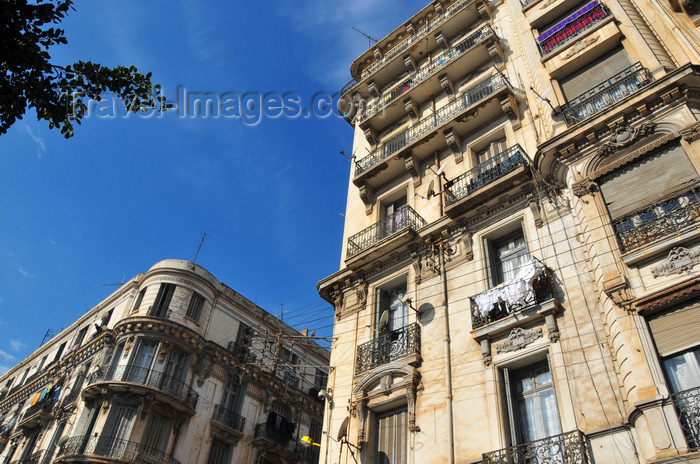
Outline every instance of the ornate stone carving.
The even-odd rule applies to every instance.
[[[210,347],[206,347],[202,352],[198,354],[196,366],[195,371],[197,374],[197,383],[198,387],[202,387],[205,381],[210,375],[212,370],[213,364],[213,352]]]
[[[484,21],[489,21],[491,18],[491,9],[489,3],[486,1],[482,1],[477,4],[477,7],[479,14]]]
[[[358,189],[359,193],[361,199],[365,205],[366,211],[366,215],[370,215],[372,213],[374,201],[372,188],[366,184],[362,184]]]
[[[460,164],[463,160],[463,155],[461,149],[461,140],[459,134],[455,132],[451,127],[443,132],[443,134],[445,137],[446,143],[451,150],[453,155],[455,156],[455,162]]]
[[[498,42],[493,42],[487,45],[487,49],[491,59],[496,63],[501,63],[504,61],[503,50]]]
[[[578,41],[570,47],[567,50],[561,57],[566,60],[576,55],[595,43],[600,39],[599,35],[594,35]]]
[[[435,34],[435,38],[438,44],[443,50],[447,50],[451,47],[449,43],[446,39],[441,31],[440,31]]]
[[[546,323],[550,341],[554,343],[558,342],[560,338],[560,335],[556,321],[556,320],[553,314],[548,314],[545,318]]]
[[[379,91],[374,81],[372,80],[368,82],[368,90],[371,95],[377,98],[379,98]]]
[[[447,95],[452,95],[454,94],[454,87],[452,81],[448,78],[446,73],[444,73],[438,76],[438,78],[441,86]]]
[[[360,278],[356,282],[356,295],[357,297],[359,310],[363,310],[366,306],[368,291],[368,284],[365,280]]]
[[[578,197],[590,194],[597,189],[597,184],[589,178],[586,178],[577,182],[572,185],[572,193]]]
[[[344,293],[342,287],[336,283],[330,291],[330,295],[333,301],[334,309],[335,307],[336,312],[340,312],[342,310],[343,300]]]
[[[171,343],[167,342],[162,342],[157,358],[158,363],[164,363],[168,356],[171,350]]]
[[[510,94],[508,94],[499,100],[503,111],[507,114],[509,118],[513,119],[517,119],[518,115],[517,110],[517,104],[514,100],[513,96]]]
[[[700,138],[700,123],[696,123],[688,127],[682,131],[682,137],[686,142],[691,143],[696,140]]]
[[[608,140],[604,145],[600,147],[597,154],[602,157],[607,156],[620,149],[630,145],[640,138],[651,134],[655,131],[656,125],[653,123],[646,123],[637,128],[621,124],[620,124],[613,128],[613,131]]]
[[[421,275],[422,265],[422,260],[420,254],[414,250],[411,254],[412,265],[415,277],[415,283],[420,285],[422,277]]]
[[[492,359],[490,342],[487,338],[482,340],[481,340],[480,344],[483,358],[483,363],[484,361],[485,366],[489,366],[492,362]]]
[[[412,152],[407,153],[404,159],[406,168],[410,174],[413,180],[414,187],[418,187],[422,182],[420,174],[420,165],[419,161],[415,157]]]
[[[373,55],[375,59],[375,60],[380,61],[383,59],[383,54],[380,48],[379,47],[375,47],[373,50]]]
[[[407,401],[408,421],[409,431],[414,432],[420,431],[420,428],[416,426],[415,421],[415,407],[416,387],[414,381],[406,382],[406,395]]]
[[[126,358],[132,349],[135,342],[135,336],[132,335],[127,338],[125,345],[123,349],[123,358]]]
[[[539,199],[537,195],[533,194],[531,198],[528,201],[528,206],[530,210],[533,215],[534,221],[537,228],[541,228],[543,224],[543,220],[541,207]]]
[[[465,227],[460,229],[461,233],[460,242],[464,251],[463,253],[466,260],[471,261],[474,257],[472,240],[473,234]]]
[[[417,116],[417,105],[416,105],[414,100],[410,97],[409,97],[404,100],[404,106],[407,114],[412,118],[416,118]]]
[[[558,0],[547,0],[541,4],[539,9],[542,10],[546,9],[548,7],[557,1]]]
[[[603,281],[603,291],[615,304],[621,307],[627,306],[632,298],[632,296],[628,287],[626,279],[622,274],[612,272],[605,275]]]
[[[377,136],[376,131],[370,126],[368,126],[362,129],[366,139],[370,144],[375,145],[377,144]]]
[[[368,401],[365,397],[358,402],[356,406],[356,410],[358,418],[358,442],[365,442],[365,431],[367,411],[367,403]]]
[[[406,32],[410,35],[415,35],[415,26],[411,23],[410,22],[406,24]]]
[[[512,330],[506,340],[501,344],[496,346],[497,353],[502,353],[516,351],[521,349],[532,343],[536,340],[542,337],[542,328],[532,329],[525,329],[518,327]]]
[[[415,73],[417,69],[417,67],[414,59],[409,53],[403,57],[406,72],[411,73]]]
[[[700,248],[690,249],[682,247],[674,247],[669,253],[667,258],[657,266],[652,268],[651,272],[654,278],[687,272],[694,268],[700,261]]]

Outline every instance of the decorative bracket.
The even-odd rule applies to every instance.
[[[455,132],[452,128],[444,130],[443,134],[445,137],[446,143],[451,150],[455,158],[456,163],[461,163],[463,160],[463,154],[461,148],[461,140],[459,134]]]
[[[446,39],[441,30],[435,34],[435,38],[439,46],[444,50],[448,50],[450,47],[449,41]]]
[[[503,63],[504,57],[503,51],[501,45],[497,42],[493,42],[489,44],[488,43],[487,48],[488,52],[492,60],[496,63]]]
[[[417,69],[417,66],[415,60],[411,55],[410,53],[403,57],[404,61],[405,68],[408,73],[415,73]]]
[[[448,77],[446,73],[444,73],[438,76],[438,78],[441,86],[447,95],[452,95],[454,94],[454,86],[452,82]]]
[[[366,211],[366,215],[370,215],[372,212],[374,203],[373,192],[370,186],[366,184],[362,184],[359,188],[359,194],[361,199],[365,205]]]
[[[379,92],[374,81],[374,80],[368,82],[368,90],[371,95],[377,98],[379,97]]]
[[[412,267],[414,271],[415,277],[415,283],[420,285],[422,278],[421,274],[422,268],[422,259],[418,251],[415,250],[411,252]]]
[[[407,115],[408,113],[411,118],[417,118],[418,114],[418,108],[413,98],[409,97],[404,100],[404,105]]]
[[[375,146],[377,143],[377,134],[375,130],[370,126],[366,126],[368,127],[363,128],[363,132],[366,139],[371,145]]]
[[[405,155],[404,159],[406,168],[411,175],[413,180],[414,187],[421,185],[422,181],[420,174],[420,164],[416,157],[415,157],[411,151]]]

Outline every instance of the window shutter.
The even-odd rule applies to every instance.
[[[601,178],[600,187],[612,218],[616,219],[643,207],[681,188],[683,184],[688,183],[697,178],[697,173],[687,156],[679,144],[672,144],[658,150],[654,154]]]
[[[560,81],[561,88],[568,101],[571,100],[584,93],[610,77],[620,72],[632,64],[627,54],[622,46],[618,47],[591,64],[586,66],[579,70],[574,72]]]
[[[698,345],[700,345],[700,301],[693,301],[695,302],[685,304],[660,314],[654,315],[648,318],[649,326],[660,356],[665,357],[680,352]]]

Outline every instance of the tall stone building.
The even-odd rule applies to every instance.
[[[219,281],[202,267],[180,259],[157,262],[146,274],[138,274],[0,378],[0,461],[4,464],[68,464],[77,462],[171,464],[265,464],[318,462],[318,448],[299,440],[306,435],[317,441],[321,438],[322,404],[316,395],[326,384],[329,354],[303,333],[299,333]]]
[[[700,122],[700,10],[695,0],[437,0],[422,9],[356,59],[349,68],[354,79],[343,88],[344,114],[355,133],[340,270],[317,284],[321,295],[334,305],[336,316],[320,462],[331,464],[477,463],[542,464],[700,462]]]

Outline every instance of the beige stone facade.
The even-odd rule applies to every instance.
[[[320,294],[335,306],[336,315],[321,459],[326,464],[559,463],[601,463],[700,462],[700,122],[700,18],[696,1],[630,0],[580,2],[576,0],[438,0],[419,11],[351,64],[352,81],[343,88],[345,116],[355,131],[340,270],[318,283]]]
[[[329,353],[304,334],[299,333],[219,281],[202,267],[180,259],[157,262],[146,274],[138,274],[0,378],[0,463],[35,464],[94,462],[107,464],[129,462],[154,464],[309,463],[318,461],[318,450],[299,440],[303,437],[321,438],[322,404],[317,395],[327,379]]]

